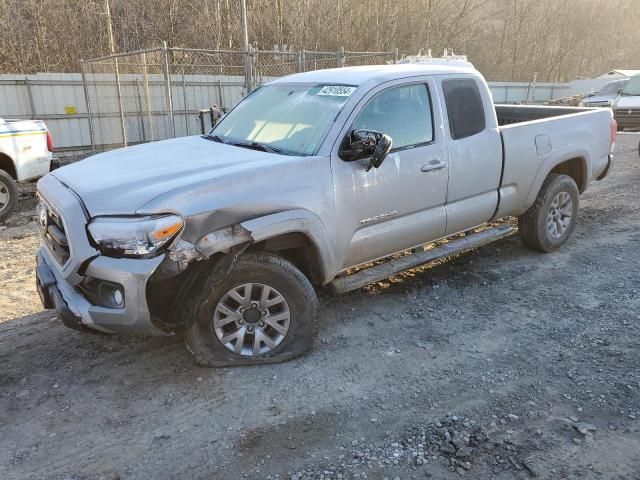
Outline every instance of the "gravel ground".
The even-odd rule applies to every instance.
[[[0,234],[0,365],[0,479],[134,479],[195,478],[218,479],[352,479],[470,478],[479,479],[639,479],[640,472],[640,161],[637,150],[638,136],[620,136],[615,169],[607,179],[594,185],[582,198],[581,215],[573,239],[559,252],[547,255],[530,252],[514,236],[473,252],[340,297],[322,294],[321,332],[313,353],[286,364],[213,370],[195,367],[178,338],[101,337],[67,330],[49,313],[41,311],[33,286],[33,257],[37,243],[30,201]]]

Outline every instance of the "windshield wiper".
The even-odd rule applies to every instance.
[[[270,153],[283,154],[283,152],[280,148],[269,145],[265,143],[256,142],[254,141],[249,143],[233,141],[231,140],[216,134],[205,134],[200,137],[205,139],[229,145],[252,149],[259,150]]]
[[[252,149],[259,150],[270,153],[282,154],[284,152],[280,148],[271,146],[271,145],[265,143],[255,142],[255,141],[247,143],[243,142],[227,141],[228,144],[239,147]]]
[[[227,144],[229,143],[225,138],[220,136],[216,134],[205,134],[201,136],[202,138],[220,143]]]
[[[282,150],[278,147],[274,147],[268,144],[257,142],[252,142],[248,145],[253,148],[260,149],[266,152],[271,153],[281,154]]]

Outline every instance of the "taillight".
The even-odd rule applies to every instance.
[[[611,122],[611,131],[610,148],[610,152],[613,152],[617,138],[618,133],[617,130],[617,122],[614,117]]]
[[[52,137],[49,131],[47,129],[46,136],[47,144],[47,148],[49,152],[53,152],[54,147]]]

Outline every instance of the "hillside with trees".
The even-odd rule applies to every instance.
[[[397,47],[401,53],[415,54],[430,47],[436,54],[448,47],[466,55],[490,80],[527,81],[537,72],[539,81],[566,81],[577,77],[598,74],[613,68],[640,68],[640,2],[636,0],[247,0],[250,43],[261,49],[281,48],[335,50],[343,46],[348,50],[392,50]],[[66,72],[79,71],[79,60],[109,54],[104,0],[0,0],[0,73]],[[241,44],[239,0],[110,0],[116,51],[127,51],[156,47],[165,39],[170,46],[215,49],[239,49]]]

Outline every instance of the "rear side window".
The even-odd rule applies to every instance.
[[[485,129],[486,123],[484,110],[479,90],[476,82],[472,79],[450,79],[442,82],[445,99],[450,130],[453,139],[463,139],[479,133]]]

